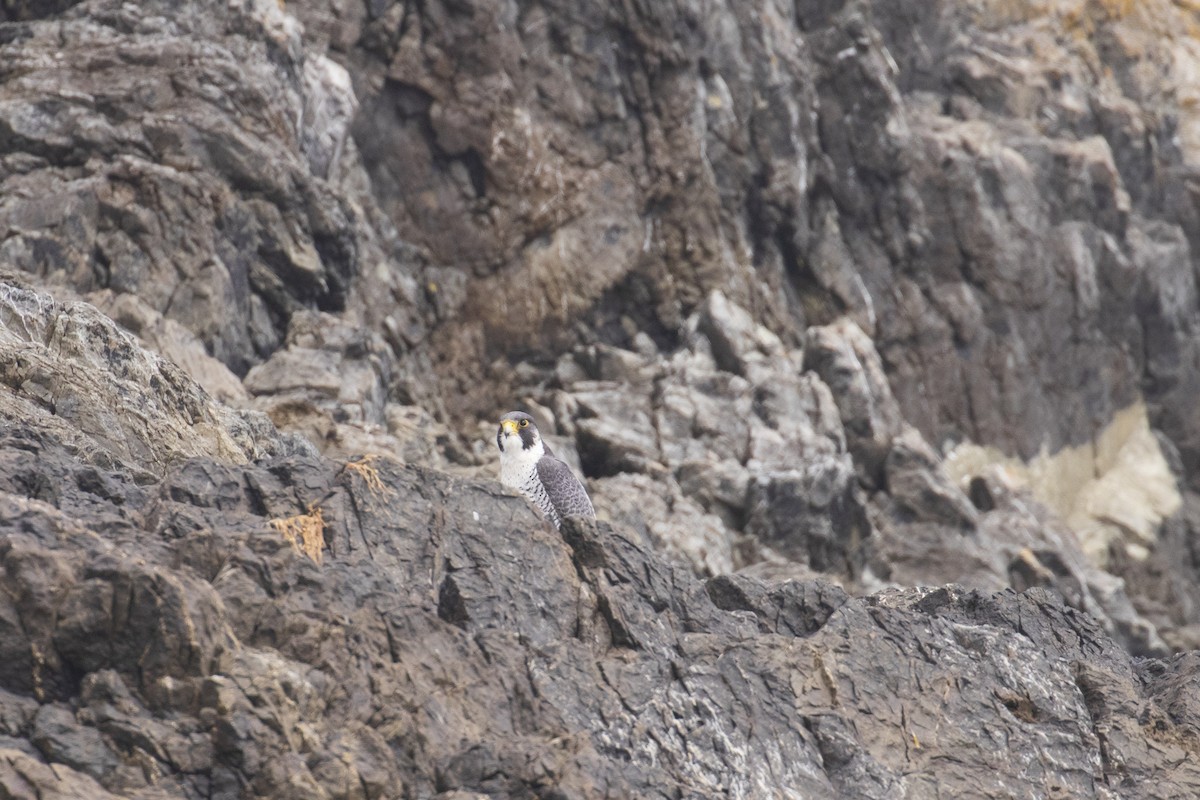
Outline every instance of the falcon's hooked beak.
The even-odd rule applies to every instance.
[[[518,435],[518,423],[514,420],[502,420],[501,427],[505,434]]]

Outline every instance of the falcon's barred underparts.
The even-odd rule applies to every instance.
[[[554,456],[550,449],[542,440],[532,417],[522,412],[510,412],[502,416],[497,436],[501,465],[500,479],[503,484],[522,493],[558,528],[564,517],[595,517],[594,509],[585,489],[566,464]]]

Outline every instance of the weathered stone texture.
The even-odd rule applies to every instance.
[[[1200,337],[1195,176],[1200,157],[1198,12],[1188,3],[803,0],[799,3],[324,0],[11,2],[0,3],[0,796],[25,798],[760,797],[1184,797],[1198,794],[1196,693],[1200,597]],[[590,488],[601,521],[552,531],[493,481],[495,415],[526,407]]]

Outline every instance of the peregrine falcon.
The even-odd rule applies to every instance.
[[[594,509],[585,489],[566,464],[554,456],[548,446],[544,444],[531,415],[516,411],[505,414],[501,419],[496,441],[500,451],[500,480],[504,485],[519,491],[543,512],[558,529],[562,518],[575,516],[595,519]]]

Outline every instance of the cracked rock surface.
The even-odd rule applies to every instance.
[[[247,466],[190,458],[147,485],[83,462],[49,432],[3,443],[0,554],[6,590],[1,596],[0,786],[13,798],[35,786],[42,797],[255,797],[542,796],[921,797],[936,791],[979,797],[1009,796],[1014,785],[1073,796],[1179,797],[1200,790],[1200,770],[1190,755],[1196,722],[1182,701],[1200,668],[1191,656],[1135,661],[1089,617],[1042,589],[988,595],[956,588],[891,590],[858,599],[821,580],[772,582],[734,575],[703,581],[654,553],[632,529],[570,521],[559,535],[498,485],[380,460],[376,490],[359,472],[315,456],[279,457]],[[323,563],[312,562],[268,523],[320,507]],[[43,480],[62,488],[54,503],[26,498],[17,481],[35,462]]]
[[[1200,160],[1200,12],[1187,3],[804,0],[794,3],[451,0],[65,0],[0,3],[0,798],[346,798],[1188,797],[1198,795],[1200,596],[1200,309],[1196,178]],[[555,451],[584,478],[600,519],[555,531],[496,483],[495,417],[516,406],[532,412]]]

